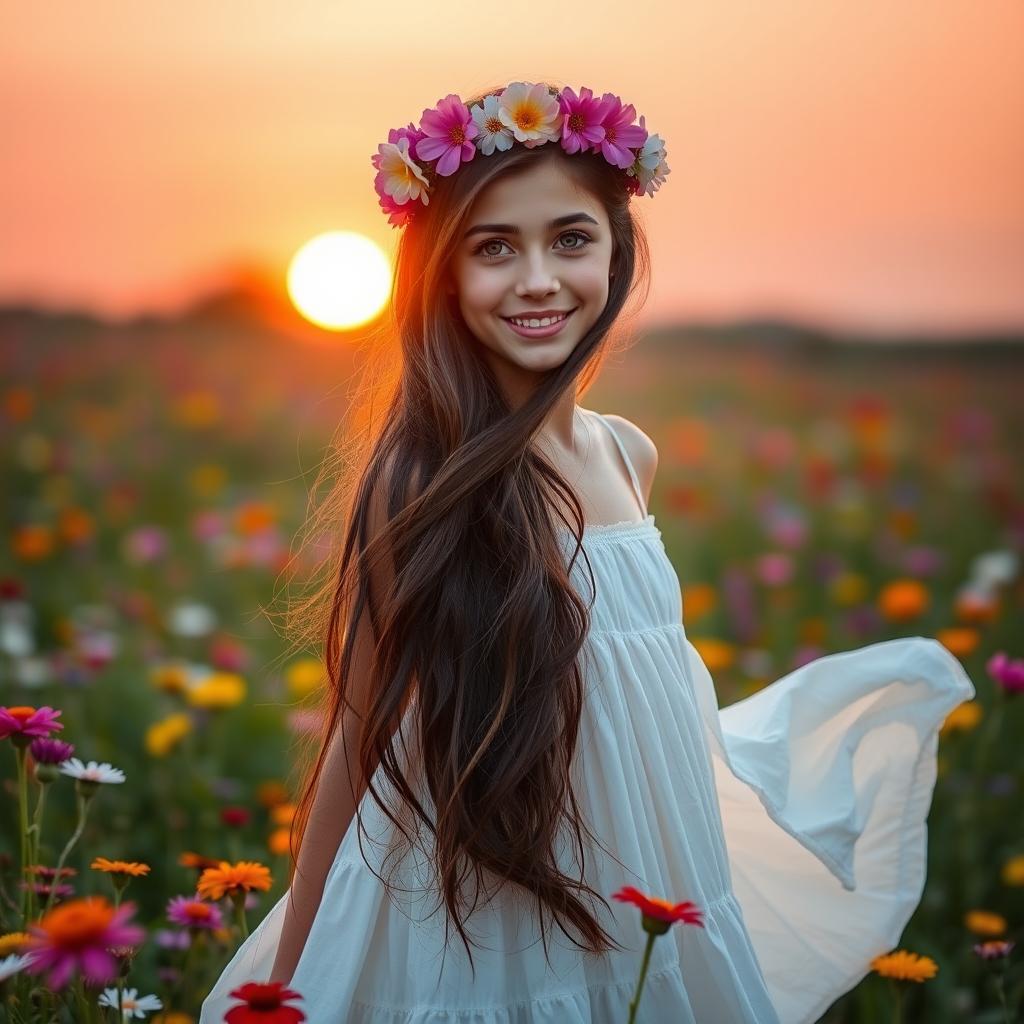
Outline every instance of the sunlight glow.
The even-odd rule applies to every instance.
[[[297,310],[308,320],[328,330],[343,330],[358,326],[374,318],[387,303],[391,288],[392,270],[389,260],[379,246],[367,237],[351,231],[330,231],[317,236],[304,244],[292,258],[287,275],[288,293]]]

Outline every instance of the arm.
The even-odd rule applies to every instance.
[[[342,840],[355,816],[358,801],[366,791],[368,780],[362,774],[357,760],[361,720],[347,707],[343,711],[328,745],[320,777],[297,858],[296,868],[288,896],[280,940],[269,980],[288,983],[294,973],[320,905],[326,880]],[[368,611],[364,610],[357,625],[347,696],[363,716],[370,703],[370,666],[375,646]],[[376,594],[382,596],[389,592],[394,575],[390,557],[385,557],[371,572],[371,586]],[[372,539],[380,532],[386,520],[385,499],[381,494],[372,498],[369,514],[368,534]],[[408,702],[407,695],[395,724],[396,731]],[[347,781],[350,777],[357,782],[355,795]]]

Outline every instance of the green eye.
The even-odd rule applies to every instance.
[[[591,237],[581,230],[573,229],[560,234],[559,239],[570,237],[578,238],[578,243],[571,246],[563,246],[564,251],[575,251],[583,249],[593,242]],[[489,245],[507,245],[504,239],[492,238],[484,241],[475,247],[472,254],[482,256],[486,259],[498,259],[505,253],[487,253],[483,251]]]

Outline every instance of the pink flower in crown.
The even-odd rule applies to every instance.
[[[645,193],[653,196],[665,179],[670,170],[665,160],[666,153],[663,140],[656,134],[648,136],[627,173],[630,177],[626,188],[634,195]],[[646,131],[645,118],[641,114],[640,127]]]
[[[417,207],[415,203],[411,202],[400,204],[389,195],[380,193],[378,188],[379,198],[379,204],[384,212],[388,215],[388,221],[392,226],[397,228],[405,226],[412,220]]]
[[[477,135],[478,129],[467,107],[456,94],[450,94],[438,102],[437,108],[424,110],[421,119],[420,128],[424,137],[418,140],[414,148],[414,155],[421,160],[437,161],[433,170],[442,177],[452,175],[462,163],[473,159],[476,154],[476,146],[472,141]]]
[[[559,141],[563,117],[558,96],[552,95],[546,85],[521,82],[515,82],[506,87],[500,95],[498,112],[501,122],[511,131],[515,141],[523,143],[526,148],[535,148],[550,141]]]
[[[609,102],[602,125],[605,131],[605,137],[592,147],[594,152],[600,151],[608,162],[623,169],[627,169],[634,163],[635,155],[631,150],[641,148],[647,140],[647,133],[645,128],[632,124],[636,114],[634,106],[630,104],[623,106],[620,99],[613,94],[605,93],[601,100]]]
[[[606,137],[603,122],[611,105],[607,94],[601,99],[594,98],[591,89],[582,86],[578,97],[570,87],[565,87],[559,97],[560,110],[563,116],[561,139],[562,148],[568,153],[573,154],[592,148]]]

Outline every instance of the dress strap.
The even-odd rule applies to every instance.
[[[599,419],[609,431],[615,443],[626,466],[638,503],[642,510],[644,517],[648,514],[641,487],[636,473],[627,451],[618,434],[603,414],[591,410],[587,410]]]

